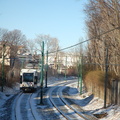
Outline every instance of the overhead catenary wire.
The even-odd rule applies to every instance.
[[[57,51],[48,52],[48,54],[54,53],[68,49],[72,48],[79,45],[94,39],[99,37],[103,35],[113,31],[117,29],[120,29],[120,26],[117,27],[114,27],[116,28],[112,29],[100,34],[101,35],[95,36],[86,40],[73,45],[69,46],[68,47],[56,50]]]

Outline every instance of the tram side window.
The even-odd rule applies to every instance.
[[[22,83],[22,76],[20,76],[20,83]]]
[[[36,76],[35,75],[35,79],[34,83],[37,84],[38,77]]]
[[[33,82],[33,73],[24,73],[23,76],[23,81],[28,82]]]

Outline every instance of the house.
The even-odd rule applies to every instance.
[[[3,47],[3,45],[0,45],[0,63],[2,63],[3,61],[3,53],[4,55],[5,60],[4,58],[4,63],[4,64],[10,66],[10,47],[9,46]]]
[[[54,55],[52,54],[48,56],[48,64],[50,68],[58,70],[58,72],[63,73],[65,73],[65,70],[72,66],[76,66],[74,65],[79,61],[79,57],[80,56],[76,55],[77,56],[65,53],[63,54],[57,54],[57,58],[56,55]],[[46,55],[45,57],[45,65],[46,63]]]

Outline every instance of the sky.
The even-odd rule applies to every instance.
[[[87,28],[85,23],[86,17],[86,15],[84,11],[84,7],[88,0],[0,0],[0,28],[4,28],[10,30],[12,30],[17,29],[22,31],[22,33],[26,35],[27,39],[35,39],[37,35],[41,34],[48,35],[48,34],[52,37],[57,38],[59,42],[60,48],[63,48],[68,47],[75,44],[79,42],[79,39],[86,39],[87,37]]]

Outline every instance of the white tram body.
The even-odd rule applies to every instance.
[[[20,89],[24,91],[33,91],[37,89],[37,84],[40,74],[40,72],[35,69],[21,69],[20,76]]]

